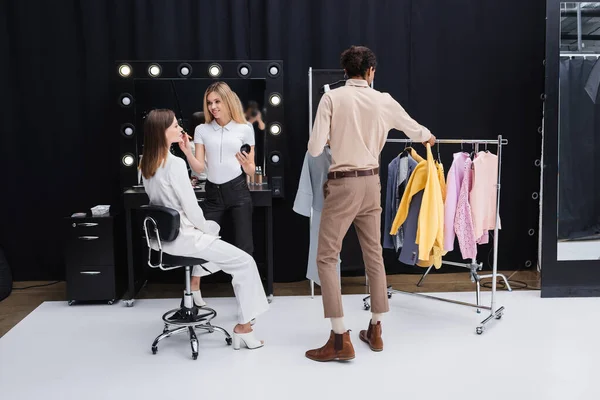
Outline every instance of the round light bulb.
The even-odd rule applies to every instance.
[[[161,68],[157,65],[151,65],[149,69],[149,74],[153,77],[157,77],[159,76],[161,72]]]
[[[187,67],[182,67],[180,71],[182,75],[186,76],[189,75],[190,71],[191,70]]]
[[[124,64],[119,67],[119,74],[123,77],[128,77],[131,73],[131,69],[129,65]]]
[[[240,70],[241,75],[245,76],[248,75],[249,71],[250,70],[246,67],[242,67]]]
[[[216,77],[220,76],[221,72],[221,68],[220,67],[216,65],[212,65],[209,69],[209,73],[212,77]]]
[[[269,73],[272,75],[277,75],[279,71],[277,67],[276,66],[272,66],[271,68],[270,66]]]
[[[125,135],[127,136],[131,136],[133,133],[133,129],[130,127],[126,127],[124,130]]]
[[[122,160],[123,164],[128,167],[132,166],[134,163],[134,157],[131,155],[125,155]]]
[[[280,125],[276,124],[273,124],[270,128],[270,130],[271,134],[275,135],[279,135],[281,133],[281,129]]]
[[[274,155],[271,157],[271,161],[274,163],[278,163],[280,160],[280,159],[279,155]]]
[[[278,106],[281,102],[281,97],[278,95],[272,95],[270,98],[270,103],[274,106]]]
[[[131,104],[131,98],[130,98],[126,96],[122,98],[121,101],[123,105],[127,106]]]

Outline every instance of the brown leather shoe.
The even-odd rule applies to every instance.
[[[379,352],[383,350],[383,346],[381,321],[378,321],[376,325],[373,325],[370,320],[368,330],[362,330],[359,335],[360,339],[364,342],[368,344],[372,351]]]
[[[332,330],[328,342],[322,347],[318,349],[310,350],[306,352],[306,357],[312,360],[321,362],[334,361],[347,361],[355,358],[355,352],[350,338],[349,331],[348,331],[343,334],[335,334]]]

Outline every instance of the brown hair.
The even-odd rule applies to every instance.
[[[241,102],[236,93],[232,91],[230,87],[224,82],[215,82],[208,87],[204,95],[204,105],[203,105],[206,124],[211,123],[214,118],[213,115],[208,111],[207,98],[210,93],[214,92],[218,94],[226,105],[229,111],[231,118],[236,122],[242,124],[246,124],[246,121]]]
[[[173,111],[168,109],[157,109],[150,112],[147,116],[144,123],[144,141],[143,156],[140,165],[141,172],[145,179],[149,179],[154,176],[159,166],[165,162],[169,149],[165,134],[166,130],[172,125],[175,115]]]
[[[377,64],[376,58],[374,52],[368,48],[363,46],[352,46],[341,54],[340,61],[341,67],[346,70],[347,75],[351,78],[360,76],[364,78],[370,67],[376,68]]]

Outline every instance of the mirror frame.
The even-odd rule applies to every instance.
[[[558,174],[559,102],[559,71],[560,49],[560,4],[565,1],[555,0],[546,0],[546,46],[545,69],[545,93],[541,95],[544,103],[542,171],[542,203],[541,280],[541,296],[546,298],[553,297],[600,297],[600,260],[558,260],[557,247],[557,239],[558,219],[557,215],[558,187],[557,178]],[[568,1],[574,3],[584,3],[590,1]]]
[[[120,164],[120,186],[121,190],[138,185],[138,173],[136,167],[139,163],[138,144],[144,138],[140,127],[136,126],[135,79],[154,80],[181,80],[206,79],[216,81],[225,81],[233,79],[265,79],[265,106],[267,110],[268,120],[266,126],[264,155],[270,159],[271,154],[285,154],[285,137],[284,108],[285,102],[283,74],[283,60],[210,60],[206,61],[172,60],[167,61],[155,60],[136,61],[126,60],[117,60],[114,65],[115,82],[114,87],[114,97],[116,108],[113,128],[120,141],[118,160]],[[274,177],[279,180],[283,181],[285,160],[283,160],[275,164],[271,162],[266,162],[266,171],[262,171],[267,177],[271,188],[273,188],[271,181]],[[151,77],[148,72],[150,65],[158,64],[161,68],[160,75],[156,77]],[[135,161],[133,166],[126,166],[120,161],[125,154],[133,156]],[[221,68],[221,73],[218,77],[214,77],[209,74],[210,67],[216,64]],[[122,76],[118,71],[123,64],[127,64],[130,68],[130,74],[126,77]],[[119,100],[125,94],[131,95],[132,103],[124,107]],[[276,107],[267,100],[274,94],[279,94],[281,101]],[[122,133],[124,126],[135,126],[134,134],[129,136]],[[277,123],[281,128],[280,134],[276,135],[270,134],[270,127]],[[250,72],[246,75],[242,75],[239,70],[243,67],[247,67]],[[182,67],[187,67],[189,71],[188,75],[184,75],[180,72]],[[280,191],[272,197],[283,197],[283,193]],[[276,67],[278,72],[272,75],[271,67]]]

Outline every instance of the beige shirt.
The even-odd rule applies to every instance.
[[[379,156],[384,146],[390,129],[396,129],[404,132],[408,137],[416,142],[424,142],[430,139],[431,134],[429,130],[412,119],[400,104],[387,93],[383,93],[371,88],[365,80],[348,79],[345,86],[335,89],[324,94],[319,104],[313,129],[308,145],[308,151],[313,157],[320,156],[329,138],[332,155],[332,163],[329,171],[366,170],[379,167]]]

